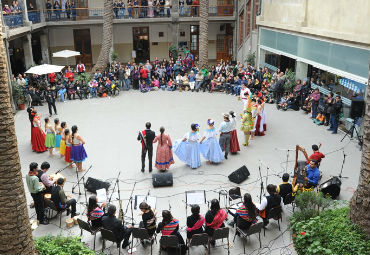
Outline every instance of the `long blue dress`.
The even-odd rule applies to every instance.
[[[198,142],[200,138],[199,132],[190,132],[185,134],[184,138],[188,139],[185,141],[179,140],[175,141],[175,142],[173,146],[173,151],[176,156],[182,161],[193,169],[194,169],[198,168],[201,164],[200,155],[199,143]]]

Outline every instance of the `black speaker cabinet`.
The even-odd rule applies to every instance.
[[[235,183],[239,184],[245,180],[247,179],[250,174],[249,171],[245,165],[243,166],[231,173],[228,177],[230,181]]]
[[[172,173],[161,173],[157,174],[153,174],[152,177],[153,186],[156,187],[173,186],[173,177]]]
[[[108,191],[109,187],[110,187],[110,183],[106,182],[96,179],[89,177],[88,178],[85,184],[85,188],[89,191],[93,193],[96,193],[96,190],[104,188]]]
[[[359,118],[363,116],[365,112],[365,103],[363,99],[352,99],[351,102],[352,100],[351,104],[350,117],[353,119]]]
[[[340,178],[335,176],[333,177],[324,183],[320,185],[320,189],[323,194],[326,195],[330,195],[331,198],[334,199],[338,197],[340,193],[341,187],[341,180],[339,179]]]

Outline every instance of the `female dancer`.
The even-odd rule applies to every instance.
[[[33,121],[32,136],[31,136],[33,140],[32,143],[32,150],[38,152],[44,152],[47,150],[45,146],[45,134],[41,127],[40,115],[38,114],[36,110],[34,110],[35,117],[34,115]]]
[[[72,140],[72,138],[69,129],[65,129],[64,131],[65,143],[65,152],[64,159],[65,157],[65,162],[69,163],[69,167],[72,167],[73,165],[71,159]]]
[[[87,157],[87,155],[83,145],[85,144],[85,142],[78,132],[77,134],[78,128],[75,124],[71,129],[72,129],[72,143],[71,156],[71,160],[76,163],[78,171],[84,171],[82,168],[82,163]]]
[[[44,119],[45,123],[45,130],[46,134],[45,141],[45,146],[49,151],[49,155],[52,156],[53,156],[53,149],[55,145],[55,131],[50,122],[49,118],[48,117]]]
[[[205,130],[204,135],[200,141],[200,149],[203,156],[207,161],[207,163],[219,163],[223,160],[224,156],[223,154],[217,138],[218,131],[217,130],[214,126],[214,122],[212,119],[208,119],[207,123],[209,126],[209,128]]]
[[[106,205],[106,203],[102,203],[102,205],[100,206],[98,205],[98,201],[96,196],[94,195],[89,197],[89,199],[87,217],[90,222],[92,227],[95,229],[102,227],[102,216],[104,216],[104,211],[100,208],[104,208]]]
[[[65,154],[66,149],[65,134],[65,130],[67,127],[67,126],[66,122],[62,122],[61,125],[61,137],[60,150],[60,154],[62,158]]]
[[[265,135],[264,132],[262,117],[262,112],[263,108],[262,105],[262,101],[261,99],[257,99],[257,112],[256,127],[255,136],[263,136]]]
[[[193,169],[194,169],[198,168],[201,164],[200,157],[200,153],[199,146],[198,142],[200,138],[199,131],[199,125],[197,124],[191,124],[191,131],[185,134],[182,140],[180,141],[176,141],[174,145],[174,152],[179,158],[182,161],[188,165]]]
[[[58,118],[57,117],[54,121],[55,124],[54,129],[56,133],[55,136],[55,147],[56,149],[60,149],[60,145],[62,137],[61,134],[62,129],[61,128],[59,125],[60,122]]]
[[[254,123],[252,115],[252,109],[251,105],[248,106],[244,108],[244,112],[245,113],[241,114],[241,123],[242,121],[241,127],[241,131],[243,131],[245,136],[245,141],[243,144],[243,146],[248,146],[249,144],[249,139],[252,131],[254,127]]]
[[[142,220],[139,224],[140,229],[141,228],[145,228],[147,231],[150,237],[152,237],[156,230],[156,217],[153,211],[149,205],[145,202],[141,202],[139,206],[140,211],[141,209],[142,215]]]
[[[232,122],[233,126],[233,128],[230,134],[230,151],[232,154],[236,154],[239,150],[240,152],[240,147],[239,145],[237,133],[236,126],[236,122],[235,118],[236,118],[234,111],[230,111],[229,113],[233,120]]]
[[[251,105],[252,109],[251,111],[253,123],[253,129],[251,131],[251,138],[249,139],[254,140],[255,133],[256,129],[257,119],[258,110],[258,106],[256,102],[256,100],[257,99],[253,98],[251,100]]]
[[[156,157],[155,166],[158,170],[162,170],[163,171],[168,170],[171,164],[174,164],[173,156],[172,151],[172,142],[169,135],[163,133],[165,131],[164,127],[160,127],[160,135],[157,135],[153,141],[155,144],[158,140],[158,144],[156,153]]]
[[[32,106],[30,107],[28,107],[27,110],[29,117],[29,118],[31,125],[31,144],[32,146],[33,136],[32,132],[33,126],[33,120],[35,116],[34,109]]]

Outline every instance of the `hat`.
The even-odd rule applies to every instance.
[[[223,113],[223,117],[229,119],[229,116],[231,116],[227,113]]]

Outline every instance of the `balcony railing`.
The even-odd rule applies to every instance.
[[[28,16],[29,22],[30,20],[33,24],[37,23],[40,23],[41,21],[40,15],[40,11],[28,11]]]
[[[22,13],[18,13],[16,14],[3,14],[4,24],[10,28],[14,28],[18,27],[23,26],[23,15]]]
[[[234,5],[219,5],[217,6],[210,6],[209,9],[209,16],[233,16],[234,14]],[[184,6],[179,6],[179,13],[180,17],[199,17],[199,12],[200,6],[198,5],[188,5]]]

